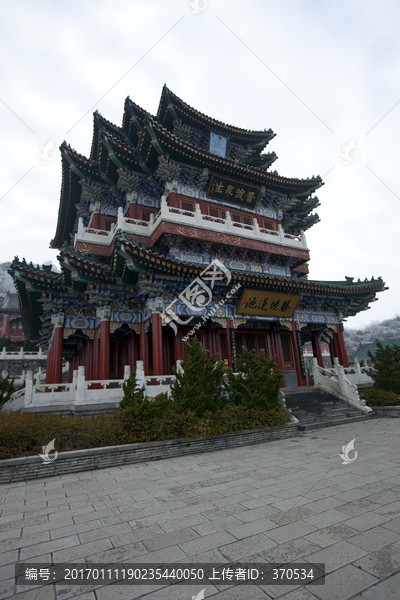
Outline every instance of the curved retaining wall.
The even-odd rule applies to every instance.
[[[197,453],[206,452],[293,437],[298,435],[298,423],[289,423],[283,426],[229,433],[211,438],[197,438],[170,440],[155,442],[133,444],[64,452],[60,452],[54,462],[45,465],[39,456],[34,456],[0,460],[0,483],[7,483],[41,478],[82,471],[113,467],[117,466]]]

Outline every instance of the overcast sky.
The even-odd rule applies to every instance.
[[[218,120],[249,129],[272,129],[277,135],[268,146],[279,155],[272,168],[284,176],[304,178],[320,174],[326,183],[318,192],[320,222],[306,233],[311,254],[310,279],[343,280],[346,275],[362,278],[381,275],[391,290],[378,295],[379,301],[346,323],[352,328],[399,314],[400,276],[399,260],[400,156],[399,136],[400,122],[400,4],[395,0],[312,1],[228,0],[120,0],[108,1],[0,0],[2,19],[0,27],[1,61],[0,121],[1,127],[0,166],[0,263],[18,256],[37,263],[56,262],[57,252],[48,248],[56,227],[61,180],[59,145],[64,139],[81,154],[89,155],[92,135],[92,114],[95,109],[114,123],[121,125],[124,99],[128,96],[154,115],[164,83],[187,103]]]

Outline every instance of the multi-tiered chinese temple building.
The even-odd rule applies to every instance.
[[[18,290],[26,337],[37,341],[48,351],[47,384],[61,382],[63,358],[70,362],[70,378],[79,365],[85,365],[86,380],[105,380],[123,377],[124,365],[135,367],[136,360],[143,360],[146,375],[169,375],[177,360],[185,358],[184,338],[193,330],[206,349],[234,367],[243,347],[266,352],[284,372],[284,385],[306,385],[301,345],[311,340],[314,355],[322,367],[320,341],[329,342],[331,354],[347,367],[347,356],[342,331],[342,319],[366,309],[384,287],[383,280],[309,281],[308,276],[309,251],[304,232],[320,219],[313,211],[319,204],[314,193],[323,183],[320,177],[304,179],[282,177],[270,169],[277,156],[265,148],[275,135],[271,130],[251,131],[219,122],[190,107],[164,86],[157,114],[152,116],[127,97],[121,126],[114,125],[96,112],[90,158],[80,155],[66,143],[62,143],[62,183],[57,228],[51,247],[59,250],[60,273],[15,259],[10,268]]]

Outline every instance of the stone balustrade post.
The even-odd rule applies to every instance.
[[[167,215],[168,211],[167,197],[166,195],[162,195],[160,205],[161,216],[164,217]]]
[[[33,403],[34,386],[33,383],[33,372],[29,370],[26,375],[25,385],[25,389],[24,406],[32,405]]]
[[[145,386],[146,382],[145,378],[144,365],[143,360],[138,360],[140,361],[136,361],[136,379],[138,388]]]
[[[253,219],[254,233],[256,237],[259,237],[260,235],[260,229],[257,218],[254,217]]]
[[[354,363],[357,373],[359,383],[360,382],[361,382],[362,377],[362,373],[360,364],[357,358],[354,359]]]
[[[131,370],[130,365],[124,365],[124,378],[123,376],[124,381],[127,381],[129,378],[131,374]]]
[[[37,372],[35,376],[35,380],[36,384],[40,384],[42,373],[42,369],[43,368],[39,367]]]
[[[84,403],[85,401],[86,384],[85,377],[85,366],[78,366],[76,381],[76,395],[75,399],[76,403]]]
[[[81,217],[79,217],[78,222],[78,226],[77,235],[78,237],[82,237],[84,234],[84,227],[83,218]]]
[[[3,347],[0,358],[2,359],[6,359],[6,349],[7,348]]]
[[[117,229],[124,230],[125,226],[125,219],[123,211],[123,209],[120,205],[120,207],[118,207],[117,226]]]
[[[337,370],[338,376],[339,390],[342,396],[346,397],[348,396],[347,387],[347,383],[345,377],[344,368],[342,365],[338,365]]]
[[[314,382],[314,386],[316,386],[319,384],[320,380],[320,374],[318,366],[318,359],[314,357],[312,360],[312,373]]]

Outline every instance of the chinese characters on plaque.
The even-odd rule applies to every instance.
[[[256,186],[251,185],[228,178],[213,174],[209,186],[207,193],[207,197],[250,208],[254,208],[260,194],[260,188]]]
[[[242,294],[236,313],[239,315],[247,315],[275,317],[292,317],[297,307],[301,297],[300,295],[249,289],[245,289]]]

